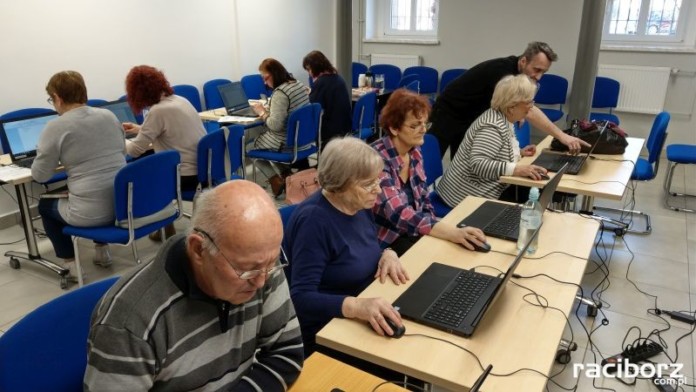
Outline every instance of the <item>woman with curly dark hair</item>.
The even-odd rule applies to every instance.
[[[133,157],[138,157],[151,148],[156,152],[167,150],[175,150],[179,152],[181,157],[181,191],[188,191],[195,190],[198,184],[197,175],[197,146],[199,141],[206,133],[201,120],[196,110],[189,101],[182,97],[175,95],[169,82],[161,71],[153,67],[145,65],[132,67],[126,78],[126,86],[127,98],[129,104],[136,114],[146,111],[143,124],[124,123],[123,127],[126,133],[137,135],[133,138],[126,141],[126,152]],[[167,236],[175,232],[172,226],[166,228]],[[152,240],[157,240],[158,235],[151,235]]]

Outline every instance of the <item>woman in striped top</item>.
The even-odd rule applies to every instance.
[[[515,188],[499,182],[501,176],[511,176],[526,177],[540,181],[542,174],[546,174],[546,169],[535,165],[521,165],[516,163],[521,157],[535,155],[536,148],[533,144],[520,149],[514,130],[514,123],[523,120],[533,105],[533,98],[536,92],[536,85],[524,74],[506,76],[497,83],[491,102],[491,108],[481,114],[469,128],[463,141],[450,165],[436,186],[437,194],[451,207],[456,207],[467,195],[512,201],[526,198],[522,195],[515,197]]]
[[[261,133],[255,140],[254,148],[281,151],[286,143],[288,114],[296,109],[309,104],[309,97],[308,88],[293,77],[279,61],[268,57],[260,63],[259,69],[265,84],[274,90],[268,108],[260,104],[252,105],[253,109],[264,123]],[[268,179],[274,195],[278,196],[283,192],[284,184],[284,174],[289,172],[290,166],[266,161],[260,161],[256,164]]]

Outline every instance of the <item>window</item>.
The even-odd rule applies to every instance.
[[[365,8],[365,39],[369,42],[397,42],[437,44],[439,0],[364,0]]]
[[[691,0],[608,0],[604,23],[603,42],[623,42],[633,45],[650,45],[654,46],[665,45],[671,45],[683,43],[688,20],[686,8]]]

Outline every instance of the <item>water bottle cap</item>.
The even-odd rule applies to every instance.
[[[540,193],[539,194],[539,189],[535,187],[533,187],[530,189],[529,196],[529,200],[538,201]]]

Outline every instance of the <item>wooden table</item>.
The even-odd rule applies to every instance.
[[[526,303],[522,297],[529,291],[509,283],[500,299],[490,308],[472,338],[464,338],[406,320],[406,335],[399,339],[382,337],[373,332],[365,322],[346,319],[334,319],[317,334],[317,343],[449,389],[458,391],[471,386],[483,371],[472,355],[452,345],[411,334],[422,334],[452,342],[475,353],[483,365],[493,364],[493,373],[502,374],[525,368],[532,368],[549,375],[567,319],[557,310],[540,308]],[[537,260],[524,259],[516,271],[518,275],[527,276],[542,272],[566,282],[580,283],[599,225],[596,221],[573,214],[546,212],[540,234],[538,251],[531,257],[540,257],[554,251],[565,251],[577,257],[560,254],[553,254]],[[359,296],[364,298],[381,296],[392,303],[433,261],[465,268],[479,267],[476,271],[493,275],[498,271],[480,266],[492,266],[500,270],[506,270],[516,254],[516,243],[489,237],[493,251],[489,253],[472,252],[450,242],[427,236],[414,245],[401,259],[411,277],[410,284],[397,286],[389,281],[383,285],[375,281]],[[575,286],[556,282],[543,277],[512,280],[545,296],[551,306],[558,308],[567,316],[572,310],[577,290]],[[489,376],[484,385],[486,391],[543,391],[547,379],[526,370],[509,377]],[[481,198],[468,197],[442,220],[454,225],[486,200]]]
[[[385,381],[384,380],[318,352],[314,352],[310,357],[306,359],[301,373],[297,381],[289,388],[288,392],[330,392],[335,388],[339,389],[345,392],[370,392]],[[407,390],[394,384],[385,384],[378,387],[376,392],[399,392]]]

